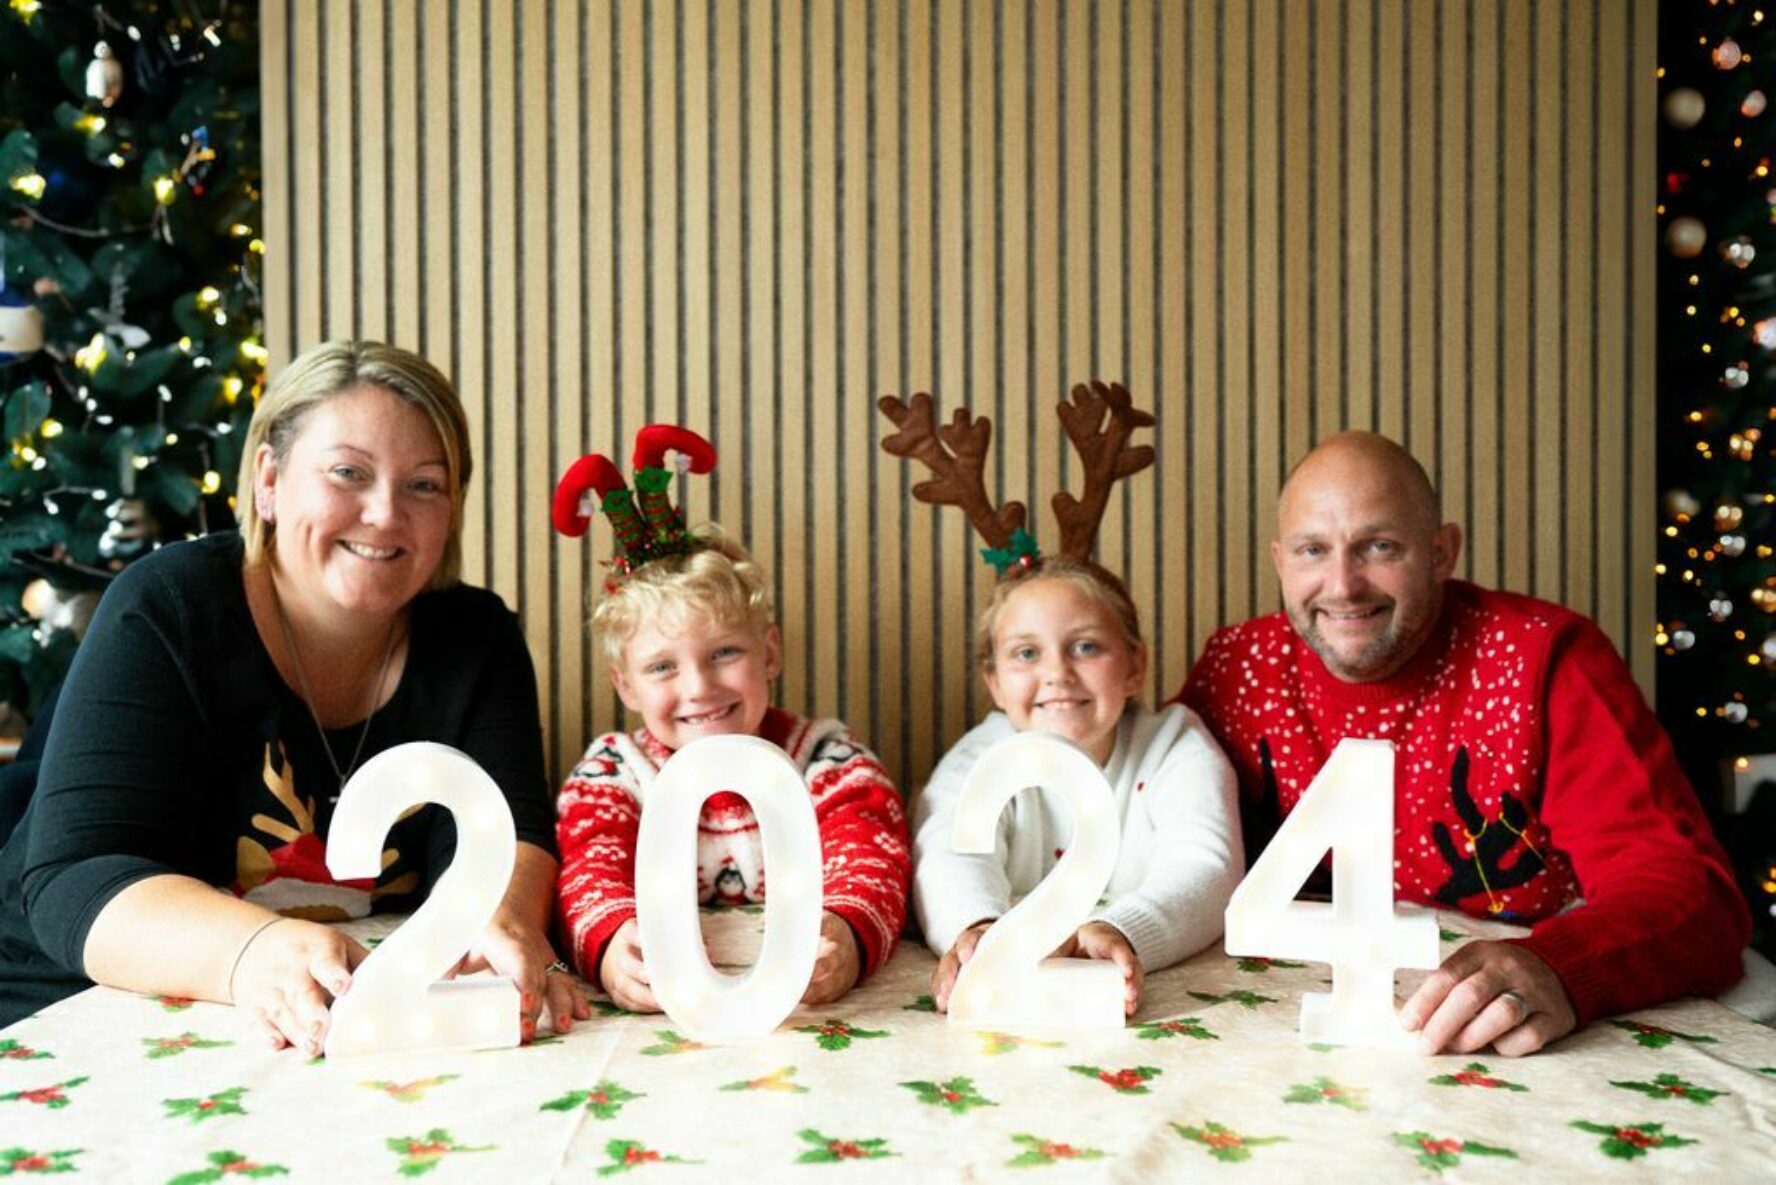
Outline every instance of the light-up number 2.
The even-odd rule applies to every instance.
[[[339,879],[375,878],[382,870],[381,847],[388,830],[410,809],[434,802],[452,811],[457,835],[455,856],[418,911],[379,945],[353,973],[350,988],[333,1003],[325,1047],[327,1057],[371,1052],[508,1047],[519,1044],[519,991],[510,979],[483,977],[438,981],[484,929],[507,889],[515,860],[515,828],[509,807],[493,780],[467,755],[441,744],[415,742],[388,749],[365,763],[344,787],[329,829],[327,861],[330,874]]]
[[[1435,968],[1438,964],[1438,932],[1432,916],[1396,916],[1393,897],[1394,837],[1394,747],[1391,741],[1348,739],[1340,742],[1233,895],[1225,913],[1228,954],[1306,959],[1332,964],[1332,992],[1305,994],[1299,1024],[1304,1042],[1406,1048],[1418,1039],[1400,1028],[1393,1009],[1395,968]],[[1293,897],[1329,848],[1332,853],[1333,902],[1297,902]]]
[[[647,790],[637,841],[637,920],[641,946],[654,996],[668,1016],[694,1039],[735,1042],[768,1034],[793,1010],[808,985],[818,952],[823,894],[821,845],[811,797],[800,773],[780,748],[754,736],[704,737],[685,746],[666,762]],[[742,976],[717,971],[708,959],[701,932],[697,895],[697,824],[705,799],[725,789],[748,800],[760,831],[766,880],[764,936],[755,964]]]
[[[1022,789],[1041,786],[1067,803],[1073,832],[1060,860],[1044,879],[987,930],[958,975],[948,1004],[951,1023],[994,1028],[1120,1028],[1124,1021],[1125,984],[1121,970],[1106,961],[1045,958],[1087,919],[1114,872],[1121,837],[1113,792],[1098,765],[1086,753],[1065,739],[1030,731],[1002,740],[976,762],[965,784],[957,808],[952,847],[963,854],[994,852],[997,824],[1002,809]]]

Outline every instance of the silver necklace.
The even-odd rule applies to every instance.
[[[335,774],[341,792],[348,777],[357,767],[377,706],[374,701],[362,727],[349,763],[342,771],[314,707],[314,699],[296,643],[274,581],[271,592],[283,635],[295,666],[305,705],[316,728],[329,763]],[[374,688],[374,695],[379,696],[392,656],[398,623],[391,623],[388,640]],[[334,794],[331,798],[337,802],[338,795]]]

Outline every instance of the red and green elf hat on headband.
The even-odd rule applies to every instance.
[[[665,465],[667,453],[677,453],[678,467],[699,474],[709,473],[717,463],[714,445],[696,433],[676,425],[656,424],[643,427],[637,435],[632,461],[636,473],[633,493],[615,464],[602,454],[588,454],[570,466],[557,485],[552,505],[552,521],[556,530],[569,537],[581,537],[588,530],[594,510],[593,495],[615,531],[617,547],[611,565],[619,578],[643,564],[665,557],[685,554],[695,546],[680,509],[673,506],[667,491],[674,471]]]

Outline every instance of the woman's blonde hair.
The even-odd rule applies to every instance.
[[[697,621],[706,620],[725,627],[743,625],[762,634],[775,621],[772,594],[763,570],[740,545],[728,539],[713,525],[695,531],[696,544],[689,553],[648,561],[623,578],[597,603],[590,620],[610,665],[621,666],[627,644],[644,623],[673,636]]]
[[[983,672],[994,670],[995,634],[997,619],[1005,605],[1020,589],[1038,581],[1051,579],[1066,581],[1108,609],[1116,620],[1126,644],[1135,651],[1144,647],[1137,610],[1122,580],[1098,564],[1062,556],[1047,556],[1039,559],[1032,570],[1003,579],[995,587],[988,605],[978,618],[975,639],[977,659]]]
[[[465,491],[472,472],[472,449],[468,420],[452,384],[437,368],[419,355],[392,345],[368,341],[335,341],[318,344],[289,363],[260,399],[246,433],[237,486],[237,517],[245,544],[247,566],[263,565],[275,549],[275,523],[262,520],[254,504],[258,452],[262,445],[269,445],[276,465],[283,466],[308,414],[327,399],[366,386],[383,388],[427,414],[444,450],[447,488],[451,508],[450,529],[443,556],[427,587],[435,589],[451,586],[460,580],[462,523]]]

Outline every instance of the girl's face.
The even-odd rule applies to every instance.
[[[637,629],[624,648],[624,662],[611,668],[612,681],[626,707],[641,715],[647,728],[663,745],[675,751],[699,737],[735,734],[756,735],[770,703],[770,683],[781,671],[780,641],[775,624],[760,632],[747,624],[726,625],[695,617],[681,633],[667,634],[647,624]]]
[[[1062,736],[1081,746],[1102,766],[1114,749],[1116,727],[1128,700],[1138,693],[1146,675],[1146,648],[1129,645],[1112,610],[1071,580],[1034,576],[1013,591],[1001,605],[994,627],[993,663],[983,676],[994,702],[1020,731],[1036,729]]]

